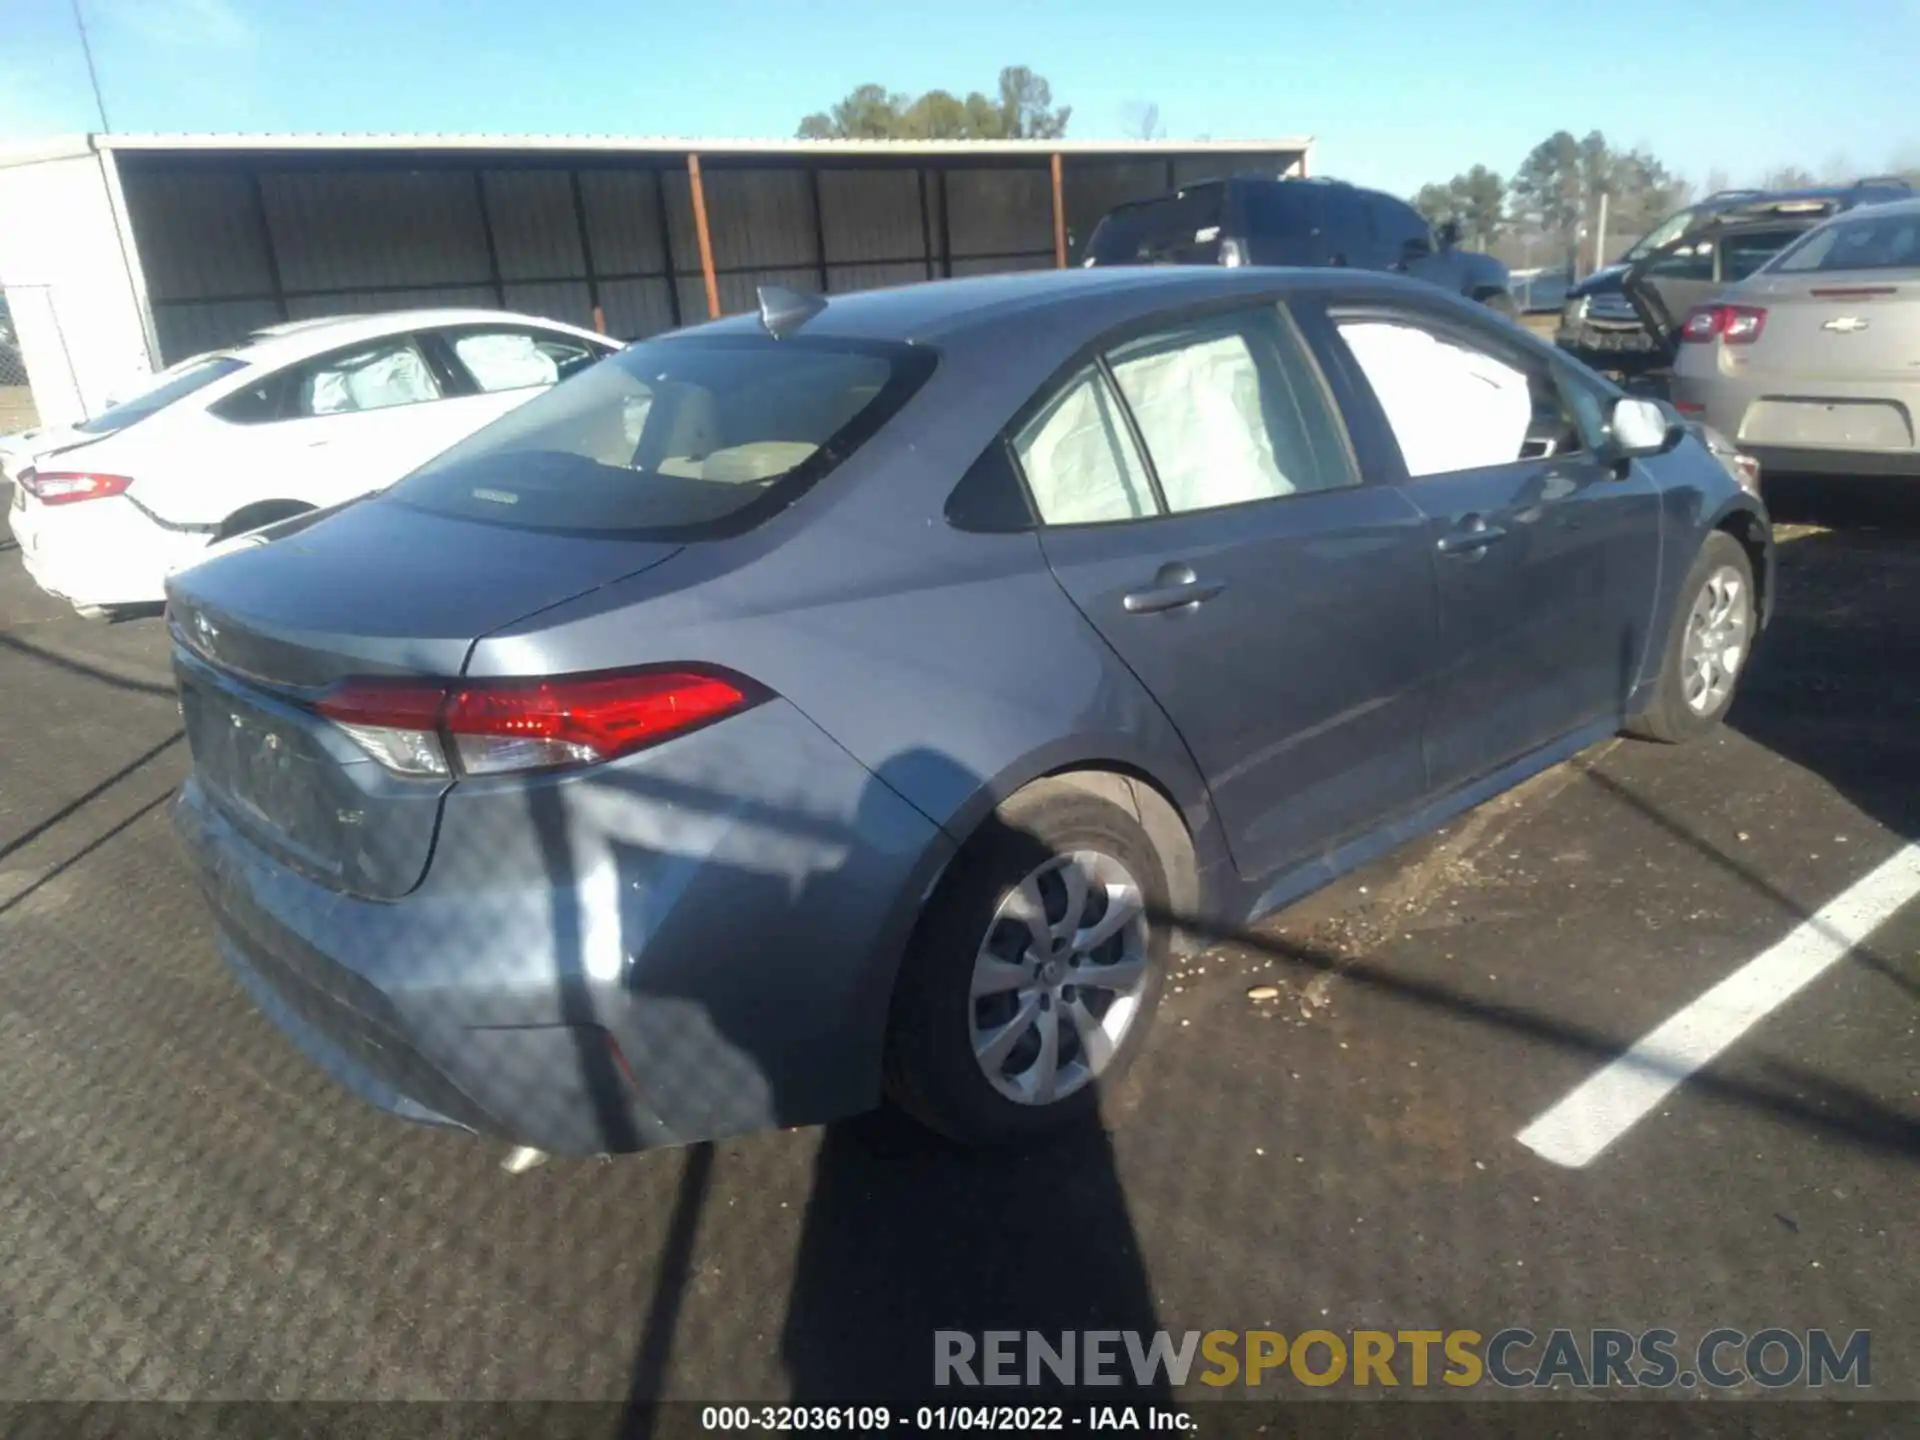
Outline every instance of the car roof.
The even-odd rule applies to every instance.
[[[1446,293],[1426,283],[1389,275],[1340,269],[1147,265],[1035,271],[946,280],[834,296],[801,330],[802,334],[949,346],[1024,326],[1070,321],[1092,333],[1140,315],[1239,294],[1344,288],[1371,294],[1404,290],[1410,297],[1444,298]],[[756,314],[734,316],[677,334],[764,334]]]
[[[419,329],[468,324],[524,324],[605,340],[580,327],[543,317],[480,307],[435,307],[289,321],[256,329],[245,341],[222,352],[261,366],[278,365],[320,354],[338,347]]]

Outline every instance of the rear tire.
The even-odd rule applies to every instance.
[[[1744,547],[1731,535],[1714,530],[1705,541],[1681,589],[1654,692],[1646,708],[1626,725],[1629,735],[1676,745],[1699,739],[1718,725],[1730,707],[1753,647],[1758,615],[1751,562]]]
[[[1042,780],[1003,804],[955,858],[922,915],[892,998],[885,1083],[890,1100],[925,1125],[967,1145],[1009,1142],[1080,1122],[1098,1113],[1100,1089],[1116,1082],[1138,1054],[1157,1008],[1169,953],[1168,890],[1163,862],[1147,833],[1128,810],[1067,780]]]
[[[309,512],[313,506],[298,501],[269,501],[247,506],[224,521],[210,543],[218,543],[266,526]]]

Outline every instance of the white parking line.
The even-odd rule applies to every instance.
[[[1703,994],[1561,1100],[1517,1135],[1519,1142],[1551,1162],[1573,1169],[1586,1166],[1691,1076],[1736,1042],[1743,1034],[1835,964],[1885,920],[1920,893],[1920,845],[1909,844],[1817,912],[1780,941]]]

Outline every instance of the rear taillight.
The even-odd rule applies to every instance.
[[[420,776],[480,775],[542,770],[600,763],[749,706],[757,698],[745,684],[707,671],[652,670],[545,679],[513,679],[459,684],[377,678],[350,679],[337,685],[313,705],[380,763],[397,773]]]
[[[20,485],[44,505],[55,506],[123,494],[132,483],[131,477],[90,472],[49,471],[28,469],[20,474]]]
[[[1758,339],[1764,326],[1767,312],[1763,307],[1736,305],[1707,305],[1692,308],[1681,327],[1680,340],[1690,343],[1704,343],[1717,338],[1730,345],[1750,344]]]

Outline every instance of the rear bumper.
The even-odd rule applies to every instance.
[[[397,1115],[569,1154],[627,1151],[842,1117],[876,1104],[891,982],[924,892],[952,851],[946,837],[783,701],[776,701],[633,757],[555,780],[465,783],[449,794],[434,859],[420,888],[397,902],[367,901],[326,888],[280,864],[237,830],[194,778],[182,790],[173,815],[217,916],[221,954],[246,991],[300,1050],[361,1099]]]
[[[124,495],[51,508],[29,501],[23,506],[9,503],[7,516],[28,574],[43,591],[81,607],[157,604],[164,600],[164,582],[168,572],[197,558],[211,538],[207,533],[169,530],[153,522]]]
[[[1713,368],[1710,358],[1687,356],[1673,378],[1672,397],[1693,418],[1703,420],[1761,463],[1763,480],[1769,475],[1920,477],[1920,448],[1886,449],[1842,446],[1770,443],[1749,438],[1749,407],[1779,391],[1778,382],[1723,375]],[[1910,413],[1920,413],[1920,385],[1909,395],[1896,393],[1863,397],[1834,394],[1834,400],[1881,399],[1908,405]]]

